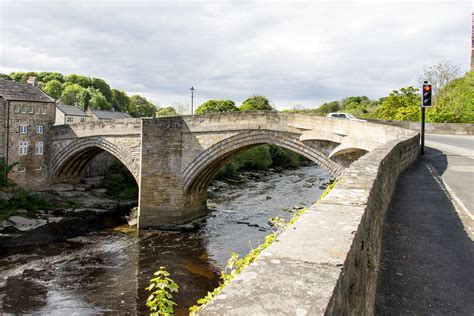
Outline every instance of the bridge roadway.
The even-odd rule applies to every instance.
[[[382,233],[383,239],[380,273],[376,303],[376,314],[463,315],[474,315],[474,309],[474,277],[473,209],[474,183],[474,136],[434,135],[427,135],[425,155],[413,166],[400,175]]]

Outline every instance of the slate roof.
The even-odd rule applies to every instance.
[[[120,119],[133,118],[128,113],[109,111],[95,110],[92,110],[91,113],[99,119],[110,119],[108,120],[116,119]]]
[[[75,116],[81,116],[88,117],[88,115],[83,111],[79,108],[75,106],[71,106],[62,104],[57,104],[56,107],[66,115]]]
[[[37,87],[27,83],[18,82],[13,80],[0,79],[0,95],[6,100],[26,101],[41,102],[55,102],[53,100]]]

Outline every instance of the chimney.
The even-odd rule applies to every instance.
[[[31,76],[27,79],[27,83],[32,85],[35,86],[36,86],[36,77],[32,76]]]

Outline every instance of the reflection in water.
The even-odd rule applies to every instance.
[[[289,209],[295,206],[309,205],[315,201],[326,187],[320,183],[328,183],[330,176],[316,166],[309,166],[276,174],[269,174],[260,178],[256,176],[241,183],[214,182],[211,188],[209,205],[213,208],[201,230],[194,232],[145,232],[138,238],[133,230],[122,226],[71,239],[65,242],[50,244],[0,258],[0,312],[17,314],[24,313],[59,315],[77,314],[81,315],[117,313],[146,314],[145,302],[149,293],[144,290],[153,274],[161,266],[165,266],[180,287],[180,292],[174,295],[178,314],[187,315],[188,307],[218,284],[220,271],[225,265],[233,250],[243,256],[259,244],[270,231],[267,221],[272,216],[290,217]]]

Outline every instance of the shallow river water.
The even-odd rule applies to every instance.
[[[263,175],[251,174],[242,182],[214,182],[209,191],[210,199],[208,203],[214,210],[207,216],[201,229],[193,232],[144,232],[138,238],[134,229],[125,224],[67,240],[10,254],[0,256],[0,314],[94,315],[101,314],[147,314],[145,303],[148,293],[144,290],[153,274],[160,266],[165,266],[180,287],[179,293],[173,295],[177,304],[176,311],[178,315],[187,315],[189,306],[218,285],[220,272],[224,268],[231,253],[236,252],[243,256],[262,242],[271,229],[267,220],[275,216],[290,218],[292,207],[309,205],[316,201],[329,182],[330,176],[318,167],[313,165],[275,173],[269,172]]]

